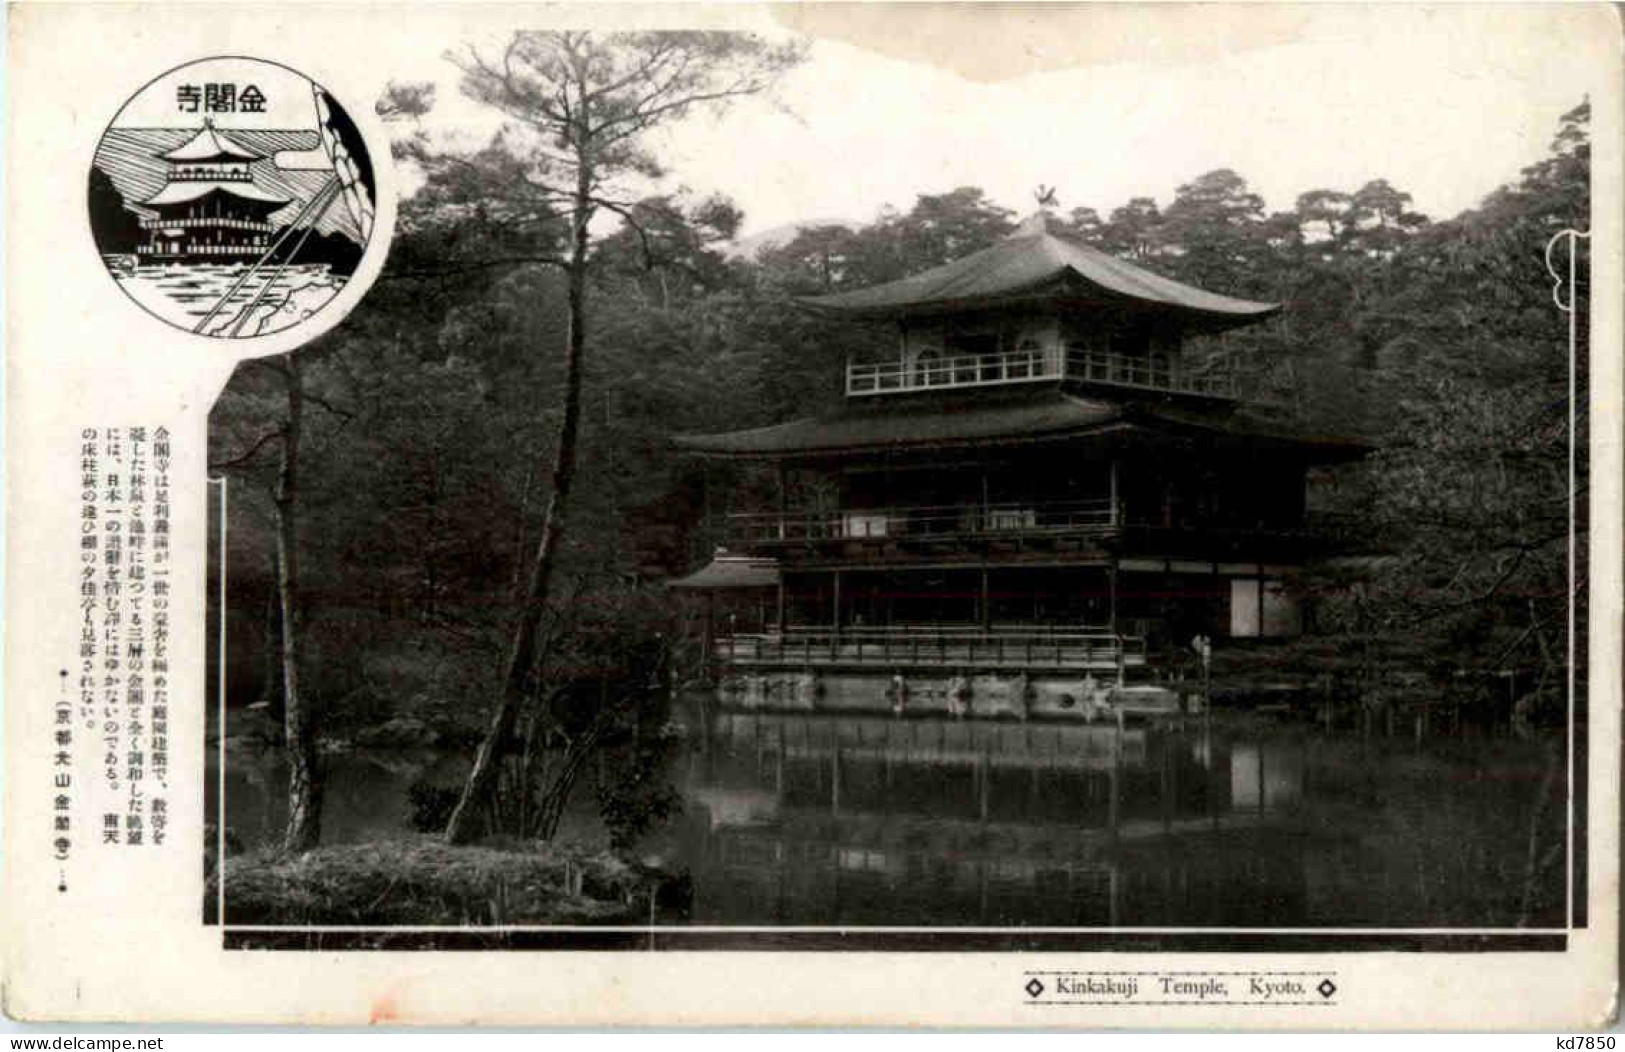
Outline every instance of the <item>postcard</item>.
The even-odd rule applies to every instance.
[[[1599,1029],[1617,1010],[1619,876],[1621,304],[1621,200],[1620,13],[1607,5],[976,4],[653,5],[12,5],[8,19],[4,1010],[35,1021],[1249,1029]]]

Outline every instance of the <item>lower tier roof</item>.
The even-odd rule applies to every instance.
[[[1233,409],[1209,412],[1154,403],[1114,402],[1087,398],[1054,388],[1017,398],[993,398],[980,391],[970,397],[848,405],[826,416],[802,418],[770,426],[723,433],[675,436],[677,449],[704,456],[767,459],[831,458],[943,448],[958,448],[1055,441],[1105,434],[1230,439],[1298,449],[1318,460],[1353,459],[1370,450],[1369,444],[1355,439],[1311,434],[1293,426]]]
[[[729,554],[719,549],[711,561],[691,574],[668,582],[669,587],[701,589],[774,587],[780,583],[780,573],[778,561],[772,558]]]

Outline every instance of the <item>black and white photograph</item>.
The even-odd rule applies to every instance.
[[[1442,59],[1463,48],[1415,10],[1372,24],[1383,39],[1342,39],[1337,9],[1305,13],[1305,39],[1169,68],[1122,64],[1013,77],[908,65],[882,47],[742,33],[526,31],[469,38],[400,68],[378,100],[403,171],[399,231],[378,287],[342,327],[303,351],[241,364],[210,416],[217,602],[206,916],[243,945],[444,944],[451,929],[513,929],[501,944],[602,926],[585,944],[752,946],[974,946],[1166,944],[1228,948],[1297,930],[1367,946],[1549,948],[1584,919],[1584,795],[1571,777],[1584,735],[1589,100],[1550,66],[1542,84],[1470,78],[1448,60],[1382,75],[1387,34]]]
[[[6,855],[0,1006],[19,1019],[309,1026],[1029,1028],[1223,1030],[1591,1029],[1613,1025],[1618,981],[1622,325],[1621,287],[1625,105],[1619,12],[1603,5],[1061,4],[108,5],[17,5],[8,24]]]

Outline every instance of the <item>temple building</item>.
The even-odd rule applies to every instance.
[[[894,709],[993,715],[1098,716],[1114,708],[1168,706],[1178,695],[1156,683],[1158,653],[1298,634],[1303,614],[1286,583],[1305,563],[1328,552],[1308,510],[1310,475],[1367,452],[1357,441],[1305,433],[1274,412],[1248,404],[1222,353],[1220,334],[1270,319],[1279,306],[1219,295],[1167,279],[1057,234],[1042,211],[998,244],[942,266],[886,284],[804,300],[805,308],[890,325],[898,333],[894,355],[846,362],[844,404],[830,414],[732,433],[679,436],[677,446],[695,457],[769,464],[778,483],[775,505],[734,509],[723,522],[724,552],[676,586],[700,589],[718,611],[711,642],[728,695],[748,707]]]
[[[140,203],[142,208],[157,214],[139,220],[149,239],[137,248],[138,260],[172,262],[222,261],[234,258],[257,257],[265,252],[277,227],[269,216],[291,202],[255,186],[251,164],[265,157],[218,131],[209,120],[202,129],[186,143],[159,156],[170,164],[167,182],[160,191]]]

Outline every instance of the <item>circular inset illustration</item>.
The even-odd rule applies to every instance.
[[[197,61],[163,74],[131,97],[106,129],[95,153],[89,181],[89,217],[94,239],[110,274],[126,294],[149,313],[186,332],[222,339],[253,340],[305,326],[325,330],[336,318],[310,324],[354,282],[377,232],[378,186],[372,160],[356,123],[323,87],[285,66],[257,59],[221,57]]]

